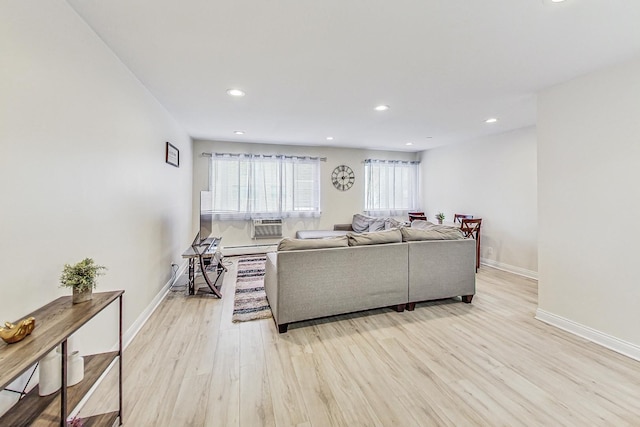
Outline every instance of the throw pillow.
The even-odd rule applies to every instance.
[[[380,231],[385,230],[385,225],[387,218],[378,218],[371,222],[368,229],[369,233],[370,232]]]
[[[347,236],[340,236],[338,237],[332,237],[320,239],[302,239],[284,238],[279,242],[277,250],[282,251],[302,250],[341,247],[345,247],[349,246]]]
[[[393,218],[386,218],[385,225],[385,230],[391,229],[394,228],[399,228],[404,227],[404,223]]]
[[[347,235],[349,246],[357,246],[381,244],[392,243],[398,243],[402,242],[402,235],[399,229],[391,229],[391,230],[363,233],[359,234],[349,233]]]
[[[369,231],[369,225],[377,219],[375,217],[371,217],[359,214],[354,214],[352,221],[352,227],[354,232],[360,233]]]
[[[405,227],[400,230],[403,242],[429,240],[460,240],[465,238],[460,229],[453,227],[444,227],[425,229],[420,229]]]

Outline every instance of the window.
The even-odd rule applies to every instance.
[[[212,154],[210,166],[210,190],[212,194],[212,209],[214,219],[226,220],[285,217],[316,217],[320,215],[320,167],[318,158],[282,156],[268,156],[244,154],[239,155],[225,154]]]
[[[365,214],[376,216],[386,216],[403,215],[410,211],[418,208],[419,168],[419,162],[395,161],[376,160],[368,159],[365,163]]]

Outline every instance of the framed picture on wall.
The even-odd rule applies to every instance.
[[[166,142],[166,163],[167,163],[176,167],[179,167],[179,151],[177,147],[168,142]]]

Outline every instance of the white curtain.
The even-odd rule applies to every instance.
[[[365,213],[374,216],[397,216],[404,215],[409,211],[417,209],[419,203],[418,199],[419,189],[419,162],[377,160],[367,159],[365,163]]]
[[[282,198],[281,213],[283,217],[317,217],[321,214],[320,207],[320,161],[318,158],[300,157],[287,157],[282,159]]]
[[[318,158],[281,156],[214,154],[211,159],[210,168],[210,190],[212,194],[212,211],[215,220],[242,220],[262,218],[297,217],[316,217],[320,215],[320,167]]]

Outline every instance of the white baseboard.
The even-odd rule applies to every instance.
[[[139,332],[149,318],[157,308],[165,297],[174,283],[180,275],[184,273],[188,265],[188,261],[186,259],[176,272],[176,274],[165,284],[143,312],[138,317],[132,325],[126,331],[123,336],[123,348],[125,350]]]
[[[550,313],[538,308],[536,312],[535,318],[541,321],[593,342],[607,348],[631,358],[640,361],[640,346],[627,342],[589,327],[554,314]]]
[[[538,272],[506,264],[492,260],[481,258],[480,263],[487,266],[519,275],[525,277],[537,280],[538,278]]]

